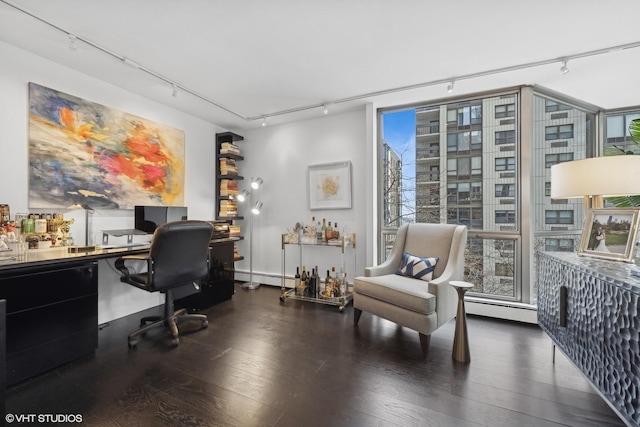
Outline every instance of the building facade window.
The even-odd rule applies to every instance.
[[[545,154],[545,168],[549,168],[554,165],[560,163],[568,161],[572,161],[574,158],[574,153],[573,152],[569,153],[563,153]]]
[[[545,112],[550,113],[548,112],[568,111],[573,109],[573,107],[564,104],[549,100],[545,100]]]
[[[515,135],[515,131],[513,130],[510,130],[506,131],[496,131],[495,134],[495,145],[515,144],[516,137]]]
[[[497,105],[495,108],[495,117],[496,119],[501,118],[514,117],[515,115],[515,104],[506,104],[504,105]]]
[[[515,222],[515,211],[513,210],[496,210],[495,213],[495,220],[496,224],[514,224]]]
[[[499,158],[495,158],[495,169],[496,171],[500,171],[515,170],[515,157],[503,157]]]
[[[566,124],[562,125],[553,125],[545,127],[545,140],[570,139],[574,137],[574,129],[573,124]]]
[[[556,224],[570,225],[574,224],[574,210],[545,210],[545,224],[558,225]]]
[[[515,184],[496,184],[495,187],[495,196],[498,197],[515,197],[516,193]]]
[[[568,238],[545,238],[545,251],[558,251],[573,252],[575,249],[575,244],[574,239]]]

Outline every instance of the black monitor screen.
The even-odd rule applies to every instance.
[[[187,207],[161,206],[135,206],[135,229],[149,233],[153,233],[158,226],[165,223],[183,220],[187,220]]]

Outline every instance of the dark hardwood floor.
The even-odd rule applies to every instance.
[[[357,327],[353,326],[353,307],[340,314],[335,307],[296,301],[279,302],[279,288],[263,286],[250,292],[237,285],[234,297],[205,311],[209,319],[208,329],[181,336],[180,346],[170,349],[157,333],[141,338],[136,350],[128,350],[126,336],[138,326],[140,314],[113,321],[99,332],[99,348],[95,354],[7,389],[6,411],[10,414],[81,414],[84,425],[101,426],[454,426],[622,426],[622,422],[559,351],[554,365],[551,359],[551,340],[536,326],[469,316],[468,323],[472,362],[468,365],[456,364],[451,357],[455,321],[450,322],[432,335],[429,357],[425,361],[421,356],[418,334],[364,312]]]

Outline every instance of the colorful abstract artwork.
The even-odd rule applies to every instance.
[[[178,206],[184,205],[184,132],[122,111],[88,101],[48,88],[29,82],[29,208],[68,208],[73,205],[84,205],[96,209],[130,209],[137,205],[155,205]]]

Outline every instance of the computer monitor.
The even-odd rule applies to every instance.
[[[183,220],[187,220],[187,207],[167,206],[135,206],[134,219],[135,217],[135,229],[149,233],[153,233],[158,226],[165,223]]]

